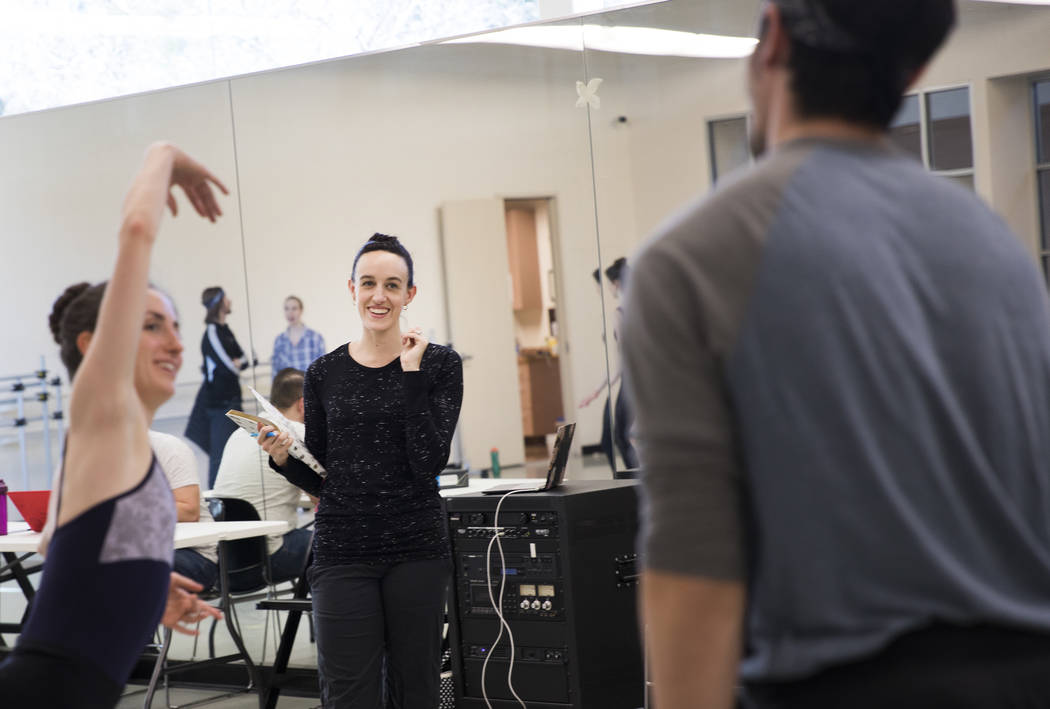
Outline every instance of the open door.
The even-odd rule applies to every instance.
[[[525,462],[520,396],[504,206],[503,200],[496,198],[444,203],[440,208],[449,328],[453,346],[463,358],[464,396],[460,422],[460,435],[465,459],[475,468],[488,467],[491,448],[499,448],[501,465],[519,465]]]

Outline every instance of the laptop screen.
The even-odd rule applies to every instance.
[[[558,427],[556,439],[553,447],[545,484],[543,489],[548,490],[560,486],[563,480],[576,424],[570,423]]]

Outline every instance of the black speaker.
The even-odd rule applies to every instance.
[[[454,578],[449,616],[453,671],[458,709],[483,709],[482,668],[486,657],[491,655],[485,675],[485,688],[494,709],[520,709],[507,682],[511,645],[506,631],[498,645],[499,623],[489,596],[499,597],[500,559],[495,543],[491,546],[490,585],[486,575],[486,548],[498,529],[505,556],[503,613],[513,633],[513,688],[530,709],[635,709],[643,705],[644,678],[635,601],[637,580],[635,544],[637,529],[637,498],[635,481],[576,481],[547,492],[513,494],[503,502],[497,521],[494,516],[500,497],[476,494],[446,498],[446,510],[453,550]]]

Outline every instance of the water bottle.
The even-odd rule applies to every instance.
[[[491,469],[493,478],[501,478],[501,471],[498,448],[491,448]]]
[[[8,489],[3,479],[0,479],[0,535],[6,535],[8,531],[7,518],[7,495]]]

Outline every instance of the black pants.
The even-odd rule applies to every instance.
[[[615,474],[617,470],[613,444],[619,452],[627,469],[633,469],[639,466],[638,456],[629,437],[630,430],[633,423],[633,411],[629,400],[621,384],[615,403],[615,419],[611,426],[610,402],[607,398],[604,406],[602,434],[600,444],[609,461],[610,467]]]
[[[1050,635],[983,626],[967,627],[934,625],[902,636],[875,657],[829,669],[803,681],[747,685],[742,706],[746,709],[825,709],[846,707],[856,709],[1050,709]]]
[[[452,571],[449,559],[407,562],[390,566],[352,565],[312,568],[309,573],[316,635],[321,698],[325,709],[434,709],[438,706],[441,642],[447,586]]]
[[[76,658],[35,650],[16,647],[0,665],[0,706],[12,709],[112,709],[120,700],[123,686],[115,682],[98,668]]]

